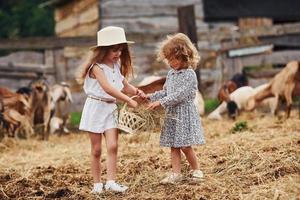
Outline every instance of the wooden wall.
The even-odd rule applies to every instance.
[[[152,73],[164,68],[163,64],[156,62],[155,53],[156,48],[159,42],[168,34],[174,33],[178,31],[177,7],[194,4],[195,6],[195,11],[197,27],[198,31],[204,31],[208,30],[208,26],[203,21],[203,17],[202,0],[123,0],[101,0],[101,17],[100,21],[101,27],[112,25],[119,26],[124,28],[129,39],[135,41],[138,37],[138,42],[132,45],[135,67],[138,74]]]
[[[98,9],[99,1],[97,0],[77,0],[63,6],[55,8],[55,23],[56,21],[55,30],[56,35],[61,37],[68,36],[94,36],[97,31],[99,27],[99,7]]]

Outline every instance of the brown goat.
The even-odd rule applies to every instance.
[[[21,115],[28,114],[30,111],[30,106],[28,102],[24,96],[20,94],[13,92],[6,88],[2,87],[0,87],[0,96],[3,102],[4,108],[14,109],[18,111]]]
[[[138,88],[143,91],[143,92],[147,94],[150,93],[155,93],[153,92],[158,91],[162,89],[164,84],[165,84],[166,80],[166,77],[163,77],[146,85],[140,86]]]
[[[223,84],[219,90],[218,95],[218,100],[221,102],[226,101],[224,102],[229,102],[230,100],[230,94],[238,88],[245,86],[248,86],[248,79],[244,72],[242,73],[238,73],[234,75],[231,79]]]
[[[295,96],[299,96],[300,94],[300,62],[296,61],[291,61],[272,79],[269,86],[263,90],[259,92],[248,100],[246,109],[249,110],[253,110],[259,102],[266,98],[274,96],[275,96],[278,102],[279,98],[280,97],[284,97],[286,101],[287,106],[286,107],[286,117],[289,118],[292,104],[292,97]]]
[[[48,84],[47,84],[45,79],[40,79],[33,81],[30,85],[30,86],[32,90],[32,113],[31,111],[32,116],[31,117],[33,126],[34,125],[41,124],[43,125],[43,129],[42,136],[44,140],[48,140],[49,136],[49,127],[51,111],[51,98],[49,89]]]
[[[0,98],[3,105],[2,104],[1,116],[2,124],[2,128],[4,128],[8,134],[10,136],[14,137],[16,132],[21,129],[25,132],[26,136],[33,133],[33,130],[29,120],[30,106],[25,97],[21,94],[15,93],[6,88],[1,87],[0,90]]]
[[[224,102],[229,102],[230,100],[230,94],[237,89],[237,85],[232,81],[227,81],[229,82],[224,83],[220,89],[218,93],[218,100],[221,102],[226,101]]]

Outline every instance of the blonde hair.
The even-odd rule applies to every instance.
[[[128,44],[124,43],[120,44],[118,44],[110,46],[102,46],[90,51],[88,56],[84,63],[79,66],[76,76],[76,79],[79,84],[83,84],[85,78],[91,65],[97,63],[102,63],[105,57],[108,53],[110,49],[113,49],[123,47],[122,52],[120,58],[121,63],[120,61],[121,66],[120,70],[122,75],[128,79],[129,75],[133,75],[133,69],[131,59],[131,54],[129,49]]]
[[[159,61],[163,61],[167,64],[168,64],[168,60],[174,59],[175,58],[182,61],[183,65],[189,67],[187,66],[191,66],[195,70],[200,60],[200,57],[196,48],[192,43],[191,41],[185,34],[181,33],[178,33],[173,35],[168,35],[166,39],[160,43],[159,48],[158,46],[157,59]]]

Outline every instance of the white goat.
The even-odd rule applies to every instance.
[[[235,102],[239,111],[244,110],[246,110],[245,109],[247,105],[248,99],[265,88],[270,84],[263,84],[263,85],[253,88],[249,86],[246,86],[239,88],[230,94],[230,99]],[[215,119],[219,120],[222,119],[221,113],[222,114],[226,112],[227,112],[227,103],[223,101],[215,110],[208,115],[209,120],[210,119]],[[264,100],[261,104],[262,107],[264,105],[269,108],[271,113],[274,114],[277,106],[277,101],[275,97],[271,97]]]
[[[63,83],[53,85],[50,90],[52,99],[51,110],[50,132],[54,133],[56,130],[62,128],[64,132],[68,133],[69,131],[66,126],[68,119],[69,119],[70,109],[71,104],[73,101],[69,85],[64,82],[61,82]]]

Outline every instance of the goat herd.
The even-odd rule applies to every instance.
[[[68,133],[66,126],[69,116],[69,110],[72,99],[71,92],[69,86],[65,83],[56,84],[50,87],[44,77],[30,83],[28,87],[19,88],[15,93],[6,88],[0,86],[0,140],[6,132],[8,136],[15,137],[17,133],[23,133],[23,137],[29,137],[38,132],[42,139],[47,140],[50,133],[54,133],[58,129]],[[221,87],[218,94],[218,98],[221,103],[215,110],[208,115],[208,119],[222,119],[222,114],[227,112],[229,117],[235,119],[240,111],[252,111],[256,108],[264,105],[268,107],[271,113],[275,115],[277,112],[280,99],[285,99],[286,105],[286,117],[289,118],[294,96],[300,96],[300,61],[291,61],[269,82],[255,88],[249,86],[247,77],[243,74],[237,74],[229,81],[224,83]],[[141,82],[138,87],[146,93],[151,93],[162,89],[166,79],[165,77],[148,77]],[[201,116],[204,114],[204,103],[202,95],[198,92],[195,99],[195,103]],[[300,102],[299,104],[299,119],[300,117]]]
[[[221,104],[212,112],[208,115],[208,119],[213,119],[218,120],[222,119],[222,114],[227,112],[229,117],[235,119],[241,111],[252,111],[258,107],[267,107],[273,115],[276,115],[279,106],[279,100],[282,99],[286,101],[286,116],[289,117],[293,100],[293,98],[300,95],[300,61],[291,61],[269,82],[254,88],[250,86],[247,78],[244,73],[234,75],[231,80],[224,83],[219,90],[218,95],[218,99]],[[162,89],[166,79],[165,77],[154,77],[144,79],[138,87],[146,93],[150,93]],[[195,99],[195,103],[201,116],[204,114],[204,103],[203,98],[200,92],[198,92]],[[300,117],[300,102],[299,104],[299,119]]]
[[[68,85],[65,83],[56,84],[50,87],[45,78],[40,78],[31,82],[28,87],[21,87],[15,92],[3,87],[0,87],[0,139],[6,135],[13,137],[23,137],[25,138],[33,136],[37,132],[43,140],[47,140],[49,136],[49,133],[53,133],[58,129],[62,129],[62,131],[68,131],[66,128],[66,124],[69,117],[69,110],[72,99],[71,93]]]
[[[278,110],[279,100],[281,99],[285,100],[286,104],[286,118],[289,118],[293,101],[296,96],[300,96],[300,61],[291,61],[269,82],[259,86],[255,88],[248,86],[248,82],[246,78],[242,74],[238,75],[228,82],[223,85],[220,90],[218,96],[221,103],[218,108],[208,115],[208,119],[222,119],[221,114],[227,112],[230,118],[236,118],[239,111],[252,111],[258,107],[265,106],[269,108],[270,112],[274,115],[276,115]],[[300,102],[299,104],[299,119],[300,117]]]

